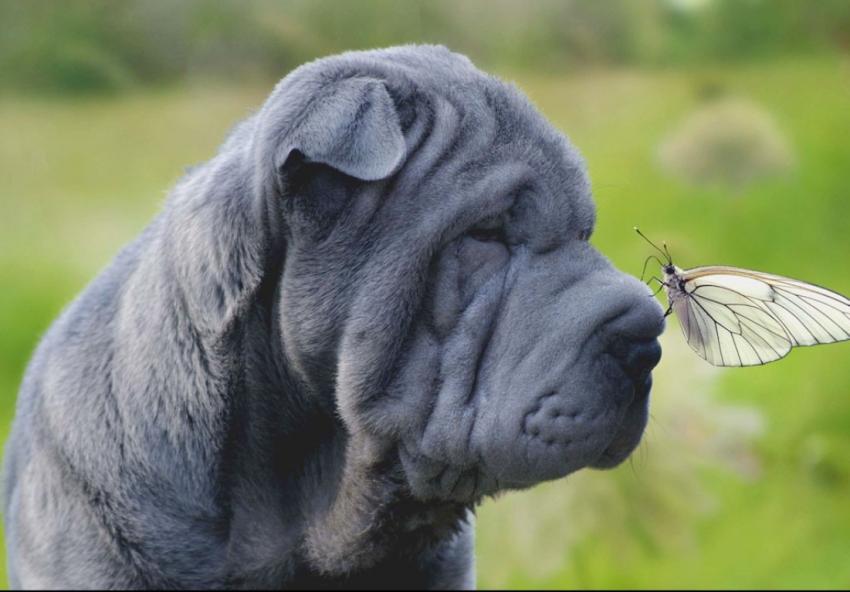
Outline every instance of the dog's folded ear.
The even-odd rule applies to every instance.
[[[363,77],[351,77],[324,84],[321,92],[312,98],[294,118],[289,129],[285,131],[276,155],[277,170],[285,171],[285,164],[295,150],[300,152],[308,162],[322,163],[353,177],[366,181],[380,180],[390,176],[405,156],[405,142],[395,107],[384,83],[378,79]]]

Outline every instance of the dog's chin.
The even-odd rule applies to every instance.
[[[519,441],[492,437],[487,440],[477,463],[469,459],[449,459],[423,450],[416,439],[400,444],[399,455],[410,488],[415,497],[428,500],[470,501],[503,489],[524,489],[541,482],[562,478],[583,468],[609,469],[622,463],[637,448],[647,423],[651,375],[647,374],[637,384],[605,365],[606,385],[593,391],[593,396],[583,401],[553,393],[539,399],[532,411],[525,414]],[[497,436],[510,430],[489,432]]]
[[[615,467],[627,459],[639,444],[648,421],[649,400],[652,383],[652,378],[649,374],[642,383],[635,386],[634,398],[627,409],[613,439],[597,458],[587,466],[598,469],[607,469]]]

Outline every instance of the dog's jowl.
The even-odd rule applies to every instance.
[[[64,312],[44,337],[24,377],[5,461],[5,519],[12,584],[27,587],[472,587],[474,508],[484,496],[562,477],[583,467],[614,467],[636,447],[646,423],[651,370],[660,357],[661,309],[640,282],[618,271],[590,244],[595,215],[585,168],[577,150],[541,116],[518,90],[476,69],[468,59],[440,47],[411,46],[335,56],[303,65],[282,80],[259,111],[237,126],[214,157],[189,172],[173,189],[161,213]]]

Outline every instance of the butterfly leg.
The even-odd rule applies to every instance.
[[[656,261],[663,267],[664,263],[660,261],[657,257],[653,255],[649,255],[646,259],[643,266],[642,272],[640,276],[640,279],[643,283],[643,279],[649,262],[654,259]]]
[[[661,290],[663,288],[667,286],[665,282],[654,276],[653,275],[645,284],[649,285],[651,281],[655,280],[659,283],[659,287],[658,288],[651,296],[651,297],[655,297]]]
[[[670,304],[664,314],[664,316],[665,318],[671,314],[673,309],[672,304]]]

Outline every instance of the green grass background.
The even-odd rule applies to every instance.
[[[484,503],[478,514],[478,574],[481,587],[745,587],[850,587],[850,344],[798,350],[781,362],[760,368],[715,371],[691,355],[672,321],[664,340],[665,354],[657,373],[652,420],[643,444],[632,461],[611,472],[587,472]],[[521,86],[555,125],[567,133],[587,158],[599,212],[595,244],[622,269],[637,274],[648,249],[630,230],[637,223],[648,235],[668,242],[679,266],[724,263],[799,277],[850,294],[850,61],[838,57],[775,60],[747,65],[662,70],[614,69],[550,75],[503,73]],[[39,337],[61,309],[159,209],[167,190],[187,165],[210,158],[229,128],[261,103],[271,85],[206,85],[86,98],[0,97],[0,422],[0,433],[5,441],[23,368]],[[771,113],[791,142],[798,163],[792,173],[733,192],[718,188],[692,188],[666,175],[655,165],[658,142],[697,106],[697,89],[708,83],[721,85],[728,93],[753,100]]]

